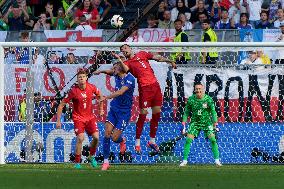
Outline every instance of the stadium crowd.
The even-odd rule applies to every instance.
[[[148,15],[147,20],[148,28],[166,28],[164,29],[174,28],[173,22],[177,19],[183,20],[183,30],[197,29],[201,29],[201,23],[206,19],[210,19],[212,28],[217,29],[243,29],[254,28],[256,29],[279,28],[284,19],[284,13],[282,8],[284,5],[284,0],[162,0],[153,13]],[[0,3],[1,14],[0,15],[0,30],[16,31],[23,30],[32,30],[36,31],[51,30],[88,30],[100,28],[104,28],[104,24],[108,24],[105,19],[110,17],[109,12],[113,9],[124,7],[124,11],[127,11],[127,7],[131,6],[131,2],[112,0],[66,0],[58,1],[36,0],[2,0]]]

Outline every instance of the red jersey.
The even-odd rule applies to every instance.
[[[77,85],[73,87],[72,88],[64,99],[65,104],[66,103],[69,103],[72,99],[73,105],[73,110],[72,114],[73,120],[80,121],[87,121],[94,118],[94,116],[92,106],[92,102],[94,94],[98,96],[99,94],[100,96],[100,92],[94,85],[87,83],[86,82],[86,86],[85,90],[80,89]]]
[[[138,85],[141,87],[145,86],[150,85],[157,82],[157,80],[154,74],[154,72],[148,60],[153,58],[153,54],[145,52],[146,51],[141,51],[137,53],[136,53],[133,58],[123,61],[125,62],[123,63],[129,67],[129,70],[133,76],[137,78],[138,82]]]
[[[97,24],[95,23],[91,23],[90,20],[93,19],[93,20],[96,19],[97,15],[99,15],[99,14],[96,8],[94,8],[91,12],[87,12],[89,11],[85,9],[82,10],[78,9],[75,14],[75,17],[79,17],[79,19],[82,15],[86,15],[85,16],[87,19],[87,23],[91,25],[90,26],[93,28],[91,29],[95,29],[97,28]]]

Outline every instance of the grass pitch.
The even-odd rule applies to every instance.
[[[203,189],[212,189],[216,188],[220,189],[224,188],[229,189],[251,189],[255,188],[259,189],[264,188],[270,189],[284,188],[284,165],[225,165],[222,167],[216,167],[213,165],[191,165],[181,168],[176,165],[112,165],[110,170],[104,172],[100,170],[100,165],[97,169],[92,168],[88,165],[83,165],[82,170],[75,170],[72,164],[7,164],[5,165],[0,165],[0,189],[6,189],[23,188],[31,189],[35,188],[39,189],[46,188],[58,189],[60,188],[77,189],[97,188],[102,189],[106,188],[117,189],[134,189],[139,188],[148,189],[152,188],[159,189],[181,189],[185,188],[190,189],[194,188]]]

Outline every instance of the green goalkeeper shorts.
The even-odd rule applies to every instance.
[[[190,123],[190,126],[187,133],[193,135],[194,135],[195,138],[199,136],[200,131],[203,130],[204,132],[204,136],[205,138],[212,134],[216,134],[214,132],[213,125],[205,126],[206,125],[201,125],[194,123]]]

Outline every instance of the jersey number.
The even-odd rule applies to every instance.
[[[87,107],[86,103],[83,103],[84,110],[85,108],[86,110],[86,105]]]
[[[143,68],[147,68],[143,61],[139,58],[137,58],[137,59],[142,66]]]

